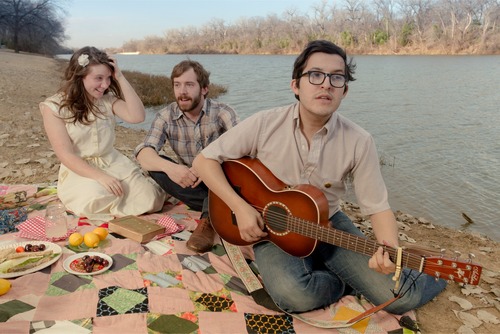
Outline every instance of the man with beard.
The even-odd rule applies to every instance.
[[[144,141],[135,149],[135,155],[142,168],[148,171],[151,176],[167,193],[183,202],[192,209],[201,212],[200,221],[187,243],[187,247],[196,252],[202,253],[211,250],[215,233],[208,219],[208,189],[202,182],[197,173],[192,167],[192,163],[197,154],[223,133],[237,124],[238,120],[236,113],[230,106],[207,97],[209,90],[209,74],[200,63],[190,60],[185,60],[176,65],[173,69],[171,75],[171,80],[176,100],[165,108],[158,112]],[[164,155],[163,148],[167,142],[176,155],[176,161]]]

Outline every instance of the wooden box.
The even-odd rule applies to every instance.
[[[117,234],[136,241],[142,243],[148,242],[157,235],[165,232],[165,228],[157,224],[152,222],[135,216],[130,215],[123,217],[114,219],[110,221],[108,226],[109,232]]]

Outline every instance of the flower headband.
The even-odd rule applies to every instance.
[[[83,67],[86,67],[89,63],[89,55],[85,54],[81,54],[78,58],[78,64]]]

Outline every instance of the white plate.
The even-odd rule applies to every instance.
[[[0,249],[5,249],[14,248],[14,249],[20,246],[24,246],[28,244],[39,245],[43,244],[46,246],[46,250],[52,250],[54,254],[58,254],[50,260],[35,267],[22,271],[10,273],[0,273],[0,278],[12,278],[16,277],[21,276],[35,272],[45,268],[56,262],[60,258],[62,254],[62,250],[60,246],[56,244],[50,242],[42,241],[25,241],[27,242],[22,242],[7,244],[9,245],[0,246]]]
[[[75,275],[85,275],[83,276],[95,275],[100,274],[106,271],[111,267],[113,263],[113,259],[109,256],[106,254],[98,252],[82,252],[84,253],[79,253],[72,255],[66,259],[63,263],[63,268],[68,272]],[[102,258],[107,260],[109,262],[108,266],[107,266],[102,269],[101,270],[89,273],[85,272],[81,272],[75,271],[70,268],[70,264],[75,260],[81,258],[82,258],[86,255],[91,256],[98,256]]]

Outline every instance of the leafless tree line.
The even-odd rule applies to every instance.
[[[135,51],[158,54],[171,53],[223,53],[246,54],[297,54],[309,40],[328,39],[348,49],[350,53],[379,54],[401,53],[424,54],[500,54],[500,0],[323,0],[311,5],[308,13],[302,13],[292,7],[279,15],[275,14],[264,17],[243,17],[230,24],[219,18],[214,18],[200,27],[189,26],[166,30],[162,36],[147,36],[141,40],[129,40],[120,49],[111,51]],[[51,54],[60,53],[65,39],[63,0],[0,0],[0,43],[15,50]]]
[[[0,44],[5,45],[9,48],[13,49],[17,52],[21,51],[41,53],[42,54],[52,54],[62,50],[61,45],[65,39],[63,21],[62,17],[63,11],[58,5],[57,0],[37,0],[33,1],[23,0],[0,0]]]
[[[379,54],[405,53],[420,54],[500,54],[500,30],[498,25],[500,18],[500,0],[353,0],[331,1],[323,0],[311,6],[309,13],[301,13],[295,9],[290,9],[279,15],[274,14],[263,17],[241,18],[230,25],[220,18],[214,18],[200,27],[190,26],[166,30],[162,36],[148,36],[141,40],[131,40],[125,43],[119,51],[136,51],[155,54],[172,53],[223,53],[246,54],[291,54],[298,53],[308,41],[316,39],[328,39],[346,48],[352,53]]]

